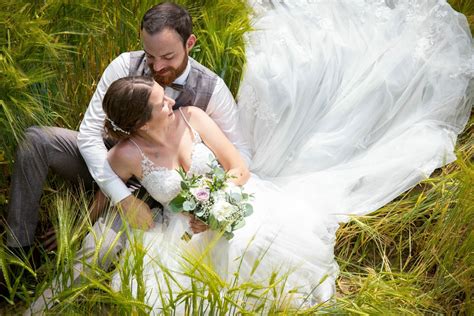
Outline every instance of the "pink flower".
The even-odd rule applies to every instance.
[[[207,188],[201,188],[193,190],[192,189],[192,193],[197,200],[201,201],[205,201],[209,200],[210,194],[209,189]]]

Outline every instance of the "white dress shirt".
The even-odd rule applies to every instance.
[[[102,107],[102,100],[110,84],[116,80],[129,75],[130,59],[130,53],[123,53],[111,62],[105,70],[99,82],[82,121],[77,139],[79,149],[86,163],[91,174],[103,192],[111,198],[113,205],[130,196],[131,192],[120,178],[114,173],[107,160],[107,150],[103,141],[103,137],[105,114]],[[237,106],[233,97],[223,80],[219,76],[206,110],[207,114],[212,118],[239,151],[248,165],[250,161],[250,149],[239,128]],[[174,83],[184,84],[188,77],[191,67],[189,63],[181,76],[176,79]],[[175,99],[181,93],[166,86],[165,94]]]

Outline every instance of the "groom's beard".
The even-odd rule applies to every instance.
[[[159,72],[154,71],[152,67],[150,67],[153,76],[156,82],[162,86],[168,86],[172,83],[183,73],[186,68],[188,61],[188,57],[186,54],[178,68],[169,67],[165,68]]]

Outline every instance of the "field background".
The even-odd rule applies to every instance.
[[[336,302],[332,306],[322,307],[318,311],[348,314],[474,314],[474,215],[473,116],[459,139],[457,149],[458,160],[434,173],[430,178],[376,212],[367,216],[354,218],[338,230],[336,256],[341,269]],[[134,0],[84,1],[46,0],[42,1],[0,0],[0,174],[0,216],[5,216],[8,202],[9,180],[14,158],[14,151],[26,127],[33,125],[51,125],[77,129],[101,74],[110,61],[124,51],[140,49],[138,26],[143,13],[155,2]],[[242,0],[185,0],[176,2],[186,5],[194,19],[195,32],[199,40],[191,55],[221,76],[236,96],[245,62],[243,34],[251,30],[249,16],[251,12]],[[72,193],[65,193],[65,185],[54,179],[46,185],[42,203],[43,215],[42,229],[49,226],[46,214],[64,214],[64,209],[87,208],[87,203],[72,197]],[[46,278],[44,273],[31,275],[18,281],[12,289],[11,295],[0,304],[0,314],[14,314],[33,298],[35,284],[44,284]],[[452,0],[450,5],[468,17],[472,33],[474,22],[474,4],[469,0]],[[1,246],[0,265],[3,270],[10,259]],[[48,255],[47,264],[53,265],[62,257],[59,250],[56,255]],[[84,307],[81,311],[95,311],[97,300]],[[118,304],[109,299],[109,305]],[[300,313],[316,313],[312,310]]]

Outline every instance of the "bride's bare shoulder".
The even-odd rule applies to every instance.
[[[206,121],[209,117],[207,113],[201,109],[197,107],[193,106],[186,106],[188,107],[183,107],[181,108],[183,113],[186,118],[190,123],[194,127],[195,124],[199,124],[204,121]]]
[[[195,115],[201,115],[206,113],[200,108],[195,106],[186,106],[180,108],[184,115],[189,116],[194,114]]]
[[[108,158],[109,162],[113,162],[127,165],[132,166],[139,164],[141,160],[141,156],[139,150],[136,145],[129,140],[122,140],[114,146],[111,149],[108,153]]]

